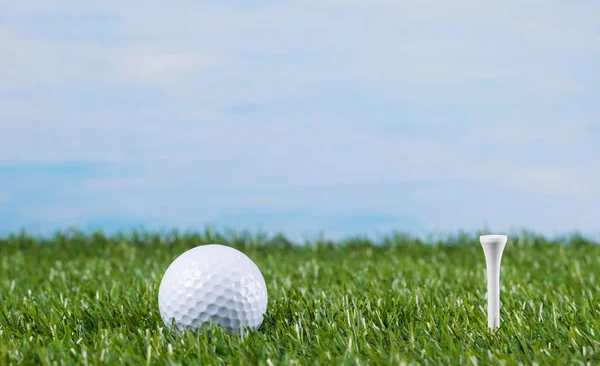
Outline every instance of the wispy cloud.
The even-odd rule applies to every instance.
[[[206,56],[194,53],[160,53],[144,50],[140,50],[133,54],[127,55],[124,61],[123,69],[126,77],[134,83],[144,85],[160,85],[171,82],[176,82],[178,78],[185,77],[186,73],[203,69],[209,69],[218,65],[218,61],[214,57]]]

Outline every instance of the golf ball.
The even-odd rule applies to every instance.
[[[158,296],[159,310],[164,323],[170,328],[173,321],[178,330],[188,329],[201,331],[211,323],[219,325],[237,334],[243,327],[257,328],[261,325],[267,306],[268,297],[265,281],[260,271],[253,261],[241,252],[233,248],[216,244],[198,246],[183,253],[173,261],[166,271],[161,281]]]

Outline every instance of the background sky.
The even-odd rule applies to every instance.
[[[594,235],[600,233],[600,22],[600,2],[594,0],[416,1],[341,0],[277,1],[127,1],[38,0],[23,2],[0,1],[0,234],[26,229],[36,232],[71,227],[113,230],[142,226],[149,229],[223,227],[285,233],[296,238],[321,232],[330,237],[361,234],[471,230],[486,226],[495,231],[525,228],[551,235],[577,230]]]

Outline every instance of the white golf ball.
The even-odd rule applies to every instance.
[[[235,333],[239,332],[243,327],[258,328],[261,324],[266,311],[268,298],[266,284],[260,271],[253,261],[241,252],[233,248],[216,244],[197,246],[185,252],[173,261],[166,271],[161,281],[158,296],[160,314],[165,324],[170,328],[173,321],[179,331],[185,329],[196,330],[199,326],[201,331],[211,323],[219,325]]]

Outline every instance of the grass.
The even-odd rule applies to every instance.
[[[496,333],[487,330],[485,292],[485,261],[476,235],[459,234],[440,242],[425,243],[403,235],[392,235],[375,243],[358,238],[335,243],[322,240],[295,246],[282,236],[219,234],[208,231],[198,234],[136,234],[111,236],[65,232],[48,239],[33,238],[23,233],[0,239],[0,364],[148,364],[384,364],[575,364],[600,364],[600,246],[577,236],[548,240],[527,232],[510,238],[504,253],[501,278],[502,326]],[[174,334],[165,329],[158,312],[157,293],[162,274],[173,259],[188,248],[215,241],[241,249],[257,263],[265,278],[269,293],[268,311],[262,327],[241,338],[213,328],[212,337],[192,333]]]

